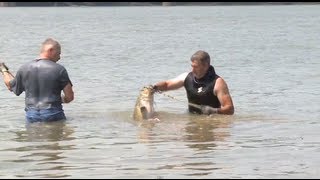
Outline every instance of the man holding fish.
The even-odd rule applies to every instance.
[[[175,78],[164,81],[161,81],[155,84],[153,87],[155,91],[166,91],[178,89],[184,86],[186,90],[188,101],[188,106],[189,112],[193,113],[204,114],[219,114],[234,115],[234,107],[232,99],[227,85],[223,78],[222,78],[216,74],[214,68],[210,63],[210,57],[208,53],[204,51],[200,50],[191,56],[191,63],[192,71],[184,73],[180,75]]]

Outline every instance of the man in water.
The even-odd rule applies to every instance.
[[[214,67],[210,63],[210,57],[208,53],[204,51],[200,50],[191,56],[191,63],[192,71],[184,73],[180,75],[175,78],[164,81],[158,82],[153,86],[155,91],[165,91],[174,90],[180,88],[184,86],[186,90],[189,106],[188,108],[190,113],[207,114],[225,114],[230,115],[234,114],[234,107],[232,99],[227,85],[225,81],[219,76],[215,72]]]
[[[0,63],[0,70],[3,75],[4,82],[8,89],[18,96],[25,91],[25,104],[26,118],[28,122],[53,121],[66,119],[62,105],[62,103],[68,103],[74,100],[74,93],[72,87],[73,86],[66,69],[61,65],[55,62],[60,61],[61,48],[60,44],[55,40],[51,38],[47,38],[42,44],[39,58],[26,63],[19,68],[15,77],[10,73],[8,68],[4,63]],[[62,96],[61,92],[62,90],[64,94]]]

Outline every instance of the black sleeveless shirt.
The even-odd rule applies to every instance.
[[[221,104],[220,103],[217,97],[213,94],[213,90],[215,85],[216,80],[219,76],[215,73],[213,66],[210,66],[207,73],[206,73],[204,77],[198,79],[194,76],[192,72],[189,73],[186,78],[184,82],[184,86],[186,90],[188,101],[190,103],[192,103],[200,105],[208,105],[215,108],[219,108]],[[188,106],[189,112],[202,114],[201,113],[200,109],[190,106],[190,105]]]

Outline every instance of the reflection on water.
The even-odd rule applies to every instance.
[[[48,142],[66,140],[71,140],[75,138],[69,136],[73,133],[73,129],[67,126],[65,121],[57,121],[55,122],[51,122],[43,123],[45,122],[33,123],[26,123],[26,130],[16,132],[17,137],[12,140],[22,142],[28,141],[33,142]]]
[[[152,178],[156,177],[171,178],[268,178],[310,178],[319,177],[319,111],[320,67],[319,26],[320,16],[319,5],[311,6],[216,6],[200,7],[196,6],[176,7],[99,7],[1,8],[0,14],[1,34],[0,39],[2,43],[0,56],[14,72],[25,62],[34,58],[39,50],[37,44],[47,37],[55,36],[63,45],[63,50],[61,64],[66,66],[74,83],[76,98],[74,102],[65,106],[66,115],[73,120],[65,122],[29,124],[24,127],[23,96],[14,98],[3,83],[0,87],[1,96],[0,153],[0,178],[7,178],[49,178],[59,177],[86,178]],[[235,116],[193,116],[184,112],[187,108],[187,100],[184,88],[167,93],[182,101],[178,102],[164,96],[155,96],[155,110],[159,112],[160,122],[134,122],[131,118],[137,93],[142,86],[173,77],[190,69],[189,59],[191,54],[199,49],[206,49],[213,54],[213,64],[228,83],[236,109]],[[25,36],[27,41],[15,41]]]
[[[232,117],[220,115],[206,116],[200,116],[192,115],[194,116],[190,116],[189,121],[185,129],[187,133],[185,136],[185,140],[190,143],[186,144],[191,148],[195,148],[199,150],[211,150],[215,148],[213,147],[217,147],[216,142],[223,141],[228,137],[230,136],[229,130]]]
[[[66,158],[63,154],[65,150],[70,150],[75,149],[73,144],[65,144],[62,142],[73,140],[72,134],[74,132],[72,128],[68,126],[65,121],[56,121],[58,122],[38,123],[27,123],[24,130],[16,131],[15,134],[17,135],[13,140],[23,144],[19,147],[10,149],[6,149],[6,151],[14,151],[19,153],[21,155],[16,159],[10,160],[7,162],[12,162],[26,164],[32,164],[32,166],[26,166],[27,171],[39,172],[37,176],[44,178],[59,178],[68,177],[69,175],[58,173],[54,173],[54,172],[68,169],[71,166],[66,166],[64,158]],[[16,177],[22,177],[35,176],[30,174],[17,174]]]
[[[195,115],[187,113],[182,114],[178,114],[163,112],[158,112],[157,116],[161,121],[133,121],[137,127],[137,136],[139,143],[146,144],[153,150],[158,148],[161,152],[161,144],[165,144],[165,146],[168,151],[166,156],[173,159],[180,159],[180,161],[171,161],[165,164],[159,164],[153,169],[158,170],[176,171],[177,170],[183,171],[185,176],[191,177],[206,176],[212,174],[215,170],[219,170],[226,167],[218,166],[213,159],[215,156],[215,148],[221,149],[220,145],[224,143],[220,143],[226,141],[230,135],[230,128],[233,121],[233,116],[217,115],[208,116],[204,115]]]
[[[196,148],[199,150],[207,150],[211,149],[215,147],[215,142],[219,141],[223,141],[230,135],[229,130],[233,118],[232,116],[218,115],[213,115],[209,116],[203,115],[195,115],[187,113],[183,114],[175,114],[163,112],[159,112],[157,117],[161,120],[158,121],[154,120],[136,121],[132,121],[137,125],[138,129],[138,136],[139,142],[147,143],[154,142],[159,142],[159,136],[160,134],[164,142],[172,140],[173,136],[175,138],[180,137],[179,140],[183,140],[188,142],[188,146],[192,148]]]

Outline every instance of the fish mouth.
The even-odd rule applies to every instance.
[[[156,92],[152,85],[147,86],[143,87],[142,91],[145,91],[146,94],[152,95]]]

